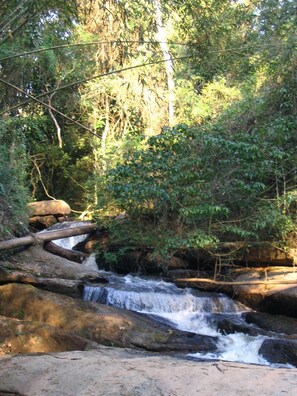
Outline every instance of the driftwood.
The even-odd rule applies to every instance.
[[[49,231],[40,233],[32,234],[28,235],[24,237],[7,240],[0,242],[0,250],[7,250],[22,246],[26,246],[41,243],[48,241],[80,235],[89,233],[93,231],[97,228],[95,224],[89,224],[80,226],[66,229]]]
[[[81,252],[75,251],[61,247],[50,241],[49,242],[45,242],[43,246],[45,250],[51,253],[67,259],[78,263],[82,263],[86,257],[87,255]]]
[[[270,284],[270,285],[274,284],[278,285],[279,284],[296,284],[297,286],[297,279],[295,280],[279,281],[268,280],[262,281],[219,281],[211,279],[203,278],[179,278],[172,280],[176,283],[187,283],[192,284],[196,282],[197,283],[208,283],[218,285],[227,285],[231,286],[236,285],[259,285],[261,284],[266,285]]]

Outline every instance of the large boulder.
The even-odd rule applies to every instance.
[[[268,312],[275,314],[281,314],[291,316],[297,318],[297,283],[295,287],[287,287],[282,290],[277,291],[266,296],[263,300],[259,305],[259,308],[261,311]]]
[[[40,290],[32,286],[17,284],[10,284],[0,287],[0,315],[19,319],[21,314],[21,320],[43,323],[69,332],[73,332],[77,335],[100,344],[113,346],[139,348],[152,351],[205,352],[216,351],[216,338],[212,337],[193,334],[172,329],[165,325],[154,321],[142,315],[112,307],[104,305],[86,302],[57,294]]]
[[[0,262],[0,284],[15,282],[31,284],[42,288],[46,290],[64,294],[74,297],[80,297],[82,293],[82,287],[85,282],[96,282],[100,283],[105,280],[99,274],[98,270],[89,267],[87,260],[81,264],[79,264],[52,254],[46,251],[39,246],[31,246],[31,247],[19,253],[4,261]]]
[[[288,335],[292,336],[296,336],[297,340],[297,319],[292,318],[282,315],[273,315],[268,313],[260,312],[248,312],[244,315],[247,322],[255,324],[261,328],[265,330]]]
[[[32,322],[0,316],[0,354],[36,353],[39,352],[59,352],[75,350],[85,350],[92,345],[89,340],[85,339],[74,334],[60,329],[56,327],[51,326],[38,322]],[[18,314],[22,317],[22,311]]]
[[[31,203],[28,204],[28,206],[31,216],[39,216],[52,215],[59,216],[68,215],[72,212],[70,207],[65,201],[61,200],[46,200],[44,201],[39,201]]]
[[[263,341],[263,342],[259,350],[259,354],[263,356],[267,360],[271,363],[284,364],[290,364],[297,368],[297,340],[275,339],[267,339]]]
[[[255,337],[261,335],[270,336],[269,332],[255,326],[246,323],[242,320],[239,318],[221,317],[221,315],[218,315],[216,322],[216,326],[218,331],[223,334],[227,334],[242,333]]]
[[[234,279],[235,283],[233,289],[234,297],[243,303],[257,310],[275,314],[280,314],[297,317],[297,272],[295,268],[287,267],[270,267],[268,268],[256,268],[239,271],[237,277],[235,273]]]
[[[267,312],[273,314],[279,314],[286,315],[297,318],[297,271],[295,267],[261,267],[259,268],[244,268],[232,270],[230,268],[227,276],[220,275],[214,280],[208,276],[201,275],[202,277],[187,279],[188,277],[181,279],[174,279],[174,282],[181,286],[198,288],[207,291],[220,291],[243,303],[243,304],[256,310]]]

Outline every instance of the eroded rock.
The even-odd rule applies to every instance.
[[[33,322],[0,316],[0,354],[10,354],[48,352],[60,352],[76,350],[85,350],[92,345],[89,340],[83,338],[78,336],[73,333],[67,332],[58,328],[38,322]],[[23,312],[19,310],[18,314],[21,318],[23,316]]]
[[[49,396],[99,395],[110,396],[179,396],[200,394],[206,396],[252,395],[256,393],[260,395],[278,396],[282,394],[292,396],[296,395],[296,370],[283,368],[277,369],[236,363],[220,362],[201,362],[178,359],[171,356],[150,355],[137,351],[102,347],[98,350],[69,352],[42,355],[6,356],[0,358],[0,394],[6,395]]]
[[[44,201],[39,201],[31,203],[28,204],[28,206],[31,216],[39,216],[52,215],[59,216],[68,215],[72,212],[70,207],[65,201],[61,200],[46,200]]]
[[[258,268],[242,270],[234,279],[235,282],[247,282],[247,284],[237,285],[235,284],[233,288],[234,297],[246,305],[258,310],[274,314],[282,314],[294,317],[297,317],[297,272],[294,268],[288,267],[271,267],[267,268]],[[255,284],[258,282],[262,282],[259,284]]]
[[[282,315],[273,315],[268,313],[260,312],[249,312],[245,314],[245,318],[247,322],[256,324],[258,326],[263,329],[277,333],[285,334],[290,335],[296,335],[297,339],[297,319],[292,318]]]
[[[33,246],[15,255],[8,260],[0,262],[0,284],[15,282],[31,284],[42,288],[46,290],[64,294],[80,298],[82,290],[82,285],[86,282],[100,282],[103,280],[98,271],[91,269],[86,265],[77,263],[60,257],[47,252],[40,246]]]
[[[0,287],[0,314],[7,317],[18,318],[19,312],[22,312],[22,320],[44,323],[75,334],[104,345],[140,348],[152,351],[204,352],[216,350],[216,338],[179,331],[152,320],[145,316],[105,305],[85,302],[68,297],[40,290],[32,286],[17,284],[11,284]]]
[[[261,355],[267,360],[271,363],[286,364],[290,364],[297,368],[297,341],[293,340],[275,339],[268,339],[264,340],[260,348],[259,353]]]

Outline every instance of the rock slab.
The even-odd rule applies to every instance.
[[[279,369],[224,362],[200,362],[174,358],[169,356],[149,355],[135,351],[101,347],[98,351],[71,352],[37,355],[7,356],[0,358],[0,395],[14,394],[25,396],[76,396],[80,395],[89,396],[191,396],[197,395],[210,396],[253,396],[257,394],[264,396],[279,396],[283,394],[289,396],[295,396],[297,387],[297,369]]]
[[[0,314],[7,317],[50,325],[67,332],[72,332],[78,336],[102,345],[138,348],[151,351],[182,352],[212,352],[216,350],[216,337],[205,336],[172,329],[165,325],[156,322],[143,315],[100,304],[86,302],[66,296],[40,290],[32,286],[12,283],[0,287]]]

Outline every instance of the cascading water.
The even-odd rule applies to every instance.
[[[146,314],[157,320],[164,322],[177,329],[203,335],[216,336],[218,340],[218,352],[205,354],[198,353],[188,355],[193,358],[213,359],[270,365],[258,352],[266,336],[250,336],[243,333],[237,333],[223,336],[217,329],[218,317],[231,319],[248,326],[240,315],[249,309],[223,294],[199,292],[191,289],[179,289],[173,284],[159,280],[148,279],[129,275],[125,277],[110,273],[104,273],[109,280],[108,285],[100,286],[93,286],[85,285],[83,297],[84,301],[92,301]],[[83,235],[55,241],[57,245],[70,249],[88,236]],[[87,268],[98,269],[95,258],[92,254],[83,264]],[[68,222],[53,226],[55,229],[70,227]],[[77,226],[86,222],[79,223],[74,222],[70,226]],[[101,275],[105,271],[100,271]]]
[[[56,245],[61,247],[67,249],[71,250],[74,246],[81,242],[85,240],[88,235],[89,234],[84,234],[82,235],[74,236],[66,238],[54,240],[53,241]],[[76,222],[66,222],[58,223],[47,229],[50,230],[56,230],[67,229],[81,226],[82,225],[92,224],[92,222],[87,221],[83,221],[79,222],[75,221]],[[44,232],[46,231],[45,229]]]
[[[219,337],[218,354],[191,354],[190,357],[237,361],[260,364],[270,364],[257,353],[264,339],[264,336],[251,337],[242,333],[238,333],[224,336],[217,331],[213,318],[214,314],[235,317],[240,320],[240,314],[250,309],[223,294],[199,292],[189,289],[179,289],[173,284],[157,280],[146,279],[129,275],[122,277],[110,273],[109,284],[101,287],[97,286],[85,286],[83,298],[86,301],[93,301],[129,310],[147,314],[156,319],[161,320],[180,330],[206,335]]]

